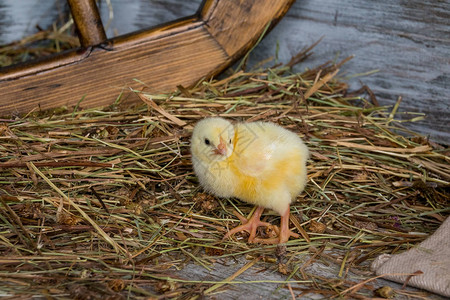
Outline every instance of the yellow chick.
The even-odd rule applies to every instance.
[[[193,167],[201,185],[207,191],[219,197],[235,197],[258,206],[250,218],[238,217],[244,223],[225,234],[224,239],[237,232],[245,230],[250,233],[249,242],[257,242],[273,244],[287,242],[290,236],[300,237],[289,229],[290,202],[305,188],[307,177],[306,162],[309,156],[308,148],[296,134],[272,123],[264,122],[242,123],[233,124],[223,118],[213,117],[199,121],[194,128],[191,141],[191,150]],[[269,226],[269,223],[260,221],[261,215],[265,208],[273,209],[281,215],[281,223],[277,238],[267,239],[256,238],[256,231],[259,226]]]

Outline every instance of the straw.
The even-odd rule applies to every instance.
[[[368,92],[369,100],[364,97],[365,88],[357,95],[348,91],[348,85],[338,77],[341,63],[328,62],[300,73],[291,73],[290,66],[277,66],[244,72],[239,71],[224,78],[201,82],[192,88],[180,87],[178,91],[162,94],[134,91],[143,102],[134,106],[85,109],[81,107],[57,109],[49,113],[34,112],[24,117],[3,117],[0,126],[0,237],[2,292],[5,296],[28,298],[38,295],[46,297],[112,297],[195,298],[247,284],[276,283],[288,298],[313,292],[328,297],[372,297],[374,280],[368,269],[369,262],[381,253],[395,253],[409,249],[423,240],[439,226],[450,213],[448,205],[450,172],[448,149],[406,130],[395,120],[401,113],[398,107],[379,107],[373,93]],[[191,130],[197,121],[208,116],[220,116],[243,122],[260,120],[274,122],[298,134],[310,148],[311,156],[308,166],[308,183],[306,189],[291,205],[291,228],[303,237],[291,240],[283,247],[248,244],[246,233],[221,241],[226,230],[241,223],[232,211],[250,214],[252,206],[235,199],[219,199],[202,191],[192,170],[189,150]],[[194,272],[188,278],[178,273],[188,264],[210,271],[222,268],[217,262],[225,263],[246,258],[252,260],[228,278],[212,280]],[[270,272],[280,273],[287,280],[274,282],[259,272],[251,282],[237,280],[244,274],[263,265]],[[313,270],[319,262],[335,266],[335,271],[328,279]],[[263,216],[264,221],[278,224],[280,216],[267,209]],[[306,49],[297,59],[309,57],[311,49]],[[262,231],[257,234],[263,238],[266,233]]]

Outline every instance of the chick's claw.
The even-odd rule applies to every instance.
[[[274,226],[268,222],[264,222],[260,220],[261,215],[264,209],[263,207],[258,207],[249,219],[247,219],[241,215],[236,212],[233,213],[240,219],[243,224],[239,226],[236,227],[228,232],[223,238],[223,240],[238,232],[245,231],[247,231],[250,235],[248,239],[249,243],[254,242],[254,241],[256,237],[256,232],[257,228],[263,226],[267,227],[270,226]]]
[[[289,229],[289,218],[290,214],[288,209],[284,212],[281,217],[281,221],[279,233],[277,238],[263,239],[255,239],[255,242],[259,243],[268,244],[279,244],[286,243],[289,239],[291,236],[295,238],[299,238],[300,236]]]

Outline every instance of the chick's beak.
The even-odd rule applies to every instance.
[[[224,141],[222,137],[220,137],[220,142],[217,146],[215,150],[214,148],[214,153],[219,155],[223,155],[226,156],[227,152],[226,142]]]

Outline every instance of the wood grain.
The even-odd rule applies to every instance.
[[[83,98],[82,107],[104,106],[113,103],[121,92],[143,86],[137,82],[143,82],[147,90],[153,92],[167,92],[175,89],[177,85],[189,86],[195,84],[198,80],[217,74],[234,61],[257,41],[268,23],[276,23],[292,3],[292,0],[258,0],[247,1],[231,0],[207,0],[199,16],[179,20],[162,26],[109,40],[100,47],[79,49],[37,62],[0,69],[0,115],[24,113],[37,109],[44,110],[65,105],[74,106]],[[129,101],[138,101],[139,97],[128,97],[129,92],[122,96]]]
[[[316,66],[335,57],[343,58],[354,54],[354,59],[344,65],[338,76],[345,76],[379,70],[368,76],[353,77],[347,78],[353,90],[359,89],[364,83],[372,89],[381,105],[393,105],[401,95],[403,99],[400,108],[400,113],[409,111],[424,113],[428,116],[424,121],[403,124],[408,128],[431,137],[432,140],[450,145],[450,101],[448,96],[450,92],[450,1],[388,0],[373,1],[369,0],[302,0],[294,3],[284,18],[251,53],[248,67],[276,54],[280,61],[286,62],[302,48],[310,45],[324,35],[322,42],[313,50],[314,54],[305,62],[297,66],[297,70]],[[114,18],[110,28],[116,29],[123,33],[184,16],[183,10],[191,12],[195,11],[195,7],[188,9],[189,5],[198,5],[198,0],[189,2],[178,0],[157,1],[139,0],[130,0],[125,3],[119,0],[112,0],[114,9]],[[3,37],[9,36],[8,31],[21,29],[15,26],[22,22],[19,17],[0,25],[0,32],[4,33]],[[54,61],[54,67],[83,59],[78,53],[65,57],[66,62]],[[8,20],[7,15],[17,16],[17,11],[5,10],[0,9],[1,20]],[[202,14],[212,13],[219,1],[208,1],[210,7],[204,7]],[[47,18],[53,12],[43,3],[38,5]],[[54,19],[38,20],[41,27],[53,23],[57,18],[56,13]],[[36,0],[22,0],[26,5],[34,7],[33,12],[37,11]],[[407,119],[415,116],[397,114],[397,117]],[[103,16],[107,17],[106,6],[101,6]],[[33,18],[33,26],[37,22],[36,17],[27,16],[27,20]],[[28,69],[26,73],[31,74],[36,71]],[[6,80],[5,70],[0,70]],[[15,97],[4,101],[16,101]],[[22,33],[18,32],[18,39]]]
[[[106,39],[106,35],[95,0],[67,0],[72,14],[73,19],[77,28],[78,36],[79,34],[80,43],[83,47],[87,47],[97,45],[103,43]]]
[[[273,20],[275,22],[285,14],[294,1],[260,1],[256,2],[252,1],[216,1],[215,9],[211,12],[203,12],[202,15],[206,23],[206,27],[211,34],[224,49],[230,57],[247,49],[249,45],[248,41],[252,41],[252,45],[257,40],[267,24]],[[238,32],[239,38],[235,37]]]
[[[438,142],[450,145],[450,1],[388,0],[346,0],[342,1],[324,0],[302,0],[295,3],[283,19],[253,51],[248,64],[252,65],[277,53],[280,60],[286,62],[301,49],[310,45],[323,36],[323,40],[313,50],[313,55],[305,62],[295,67],[298,71],[319,65],[336,57],[342,59],[350,55],[354,55],[353,59],[342,67],[338,76],[346,77],[353,91],[366,84],[375,94],[380,105],[393,106],[400,95],[403,99],[396,118],[409,119],[417,116],[405,112],[425,113],[427,118],[423,121],[403,124],[407,128],[423,134]],[[376,70],[371,75],[351,77],[356,74],[364,74]]]
[[[135,88],[143,87],[135,79],[144,82],[149,90],[162,91],[170,90],[178,84],[187,86],[195,83],[199,78],[211,73],[225,61],[227,57],[205,30],[200,26],[181,35],[173,35],[152,41],[147,41],[138,45],[121,44],[112,51],[96,49],[80,62],[65,66],[55,71],[43,72],[16,79],[10,85],[13,89],[2,92],[4,99],[12,99],[20,97],[20,102],[11,101],[0,105],[1,111],[29,111],[36,107],[37,100],[42,110],[65,105],[69,106],[75,104],[83,97],[82,107],[89,107],[108,104],[113,102],[122,90],[129,91],[128,87]]]

